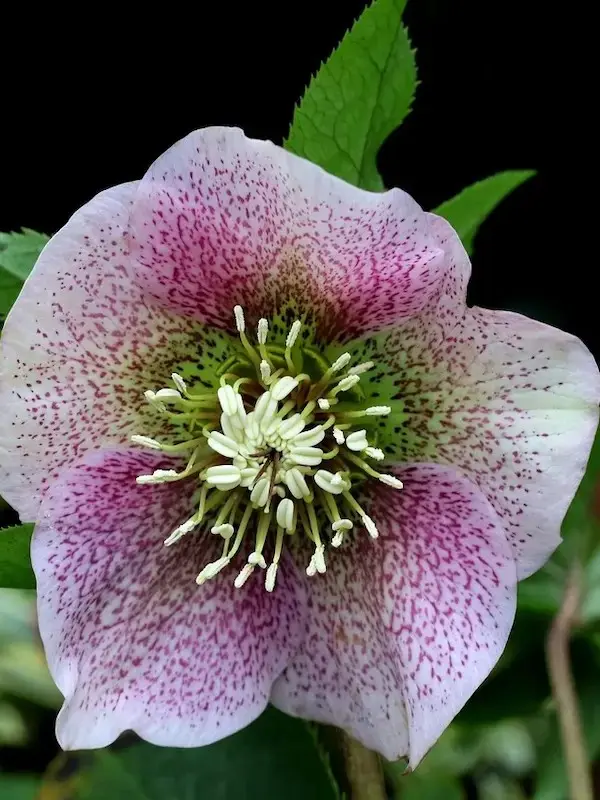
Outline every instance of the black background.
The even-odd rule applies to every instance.
[[[14,50],[6,60],[10,82],[3,101],[4,181],[0,229],[14,229],[23,225],[53,233],[75,209],[104,187],[141,176],[152,160],[191,129],[211,124],[238,124],[250,135],[281,143],[303,87],[365,5],[361,0],[322,0],[273,5],[262,0],[253,4],[162,4],[132,13],[128,7],[86,7],[59,18],[55,9],[46,21],[27,11],[20,26],[6,26],[6,38]],[[581,133],[589,128],[581,67],[583,7],[574,2],[557,15],[546,3],[473,0],[410,0],[405,16],[414,43],[421,82],[412,114],[381,150],[380,167],[387,186],[401,186],[429,209],[470,183],[506,168],[536,168],[539,175],[504,202],[481,230],[476,243],[470,300],[485,306],[519,310],[578,334],[600,355],[600,335],[596,327],[594,212],[578,191],[578,175],[586,179],[591,159]]]

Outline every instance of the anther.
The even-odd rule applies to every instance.
[[[187,386],[184,380],[180,375],[176,373],[172,373],[171,377],[178,391],[182,394],[187,394]]]
[[[247,563],[242,569],[236,578],[234,582],[234,587],[238,589],[242,587],[248,579],[252,573],[254,569],[254,565]]]
[[[400,480],[395,477],[391,475],[385,474],[379,474],[378,479],[383,483],[391,487],[399,489],[403,489],[403,484]]]
[[[292,325],[286,339],[286,349],[291,349],[294,345],[296,341],[300,331],[302,324],[300,320],[295,320]]]
[[[349,369],[348,372],[349,375],[360,375],[368,371],[374,366],[374,362],[370,361],[367,361]]]
[[[214,526],[210,529],[212,534],[220,535],[222,538],[227,540],[230,539],[234,532],[234,527],[228,523],[224,523],[219,525]]]
[[[257,340],[260,345],[264,345],[266,343],[268,335],[268,322],[266,318],[261,318],[258,323],[257,330]]]
[[[342,445],[345,440],[344,434],[342,430],[336,426],[335,426],[332,431],[334,439],[338,445]]]
[[[360,451],[365,450],[368,446],[368,442],[366,436],[366,429],[362,429],[353,432],[346,437],[346,447],[353,451]]]
[[[261,379],[264,385],[268,385],[271,374],[271,367],[267,361],[263,359],[260,363],[260,367]]]
[[[379,448],[372,447],[368,446],[364,451],[365,455],[375,460],[383,460],[385,457],[384,451]]]
[[[216,561],[212,562],[205,566],[196,578],[196,584],[201,585],[218,574],[225,566],[229,564],[230,559],[227,557],[222,557]]]
[[[158,450],[162,450],[162,446],[160,442],[152,438],[136,434],[131,436],[130,438],[133,443],[153,449]]]
[[[234,312],[236,327],[239,333],[243,333],[245,330],[245,322],[243,310],[239,304],[234,307]]]
[[[352,358],[350,353],[346,352],[337,358],[328,370],[329,374],[333,374],[339,371],[349,364]]]

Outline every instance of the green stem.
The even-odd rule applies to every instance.
[[[378,754],[366,748],[361,744],[346,734],[342,734],[342,747],[346,770],[346,775],[351,789],[350,800],[387,800],[382,764]]]
[[[564,755],[572,800],[593,800],[592,781],[586,746],[581,724],[578,699],[570,666],[570,639],[573,628],[577,625],[580,599],[581,565],[576,563],[572,568],[561,606],[551,626],[547,639],[547,661],[550,680],[562,737]]]

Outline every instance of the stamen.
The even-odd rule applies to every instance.
[[[356,375],[350,375],[340,380],[336,387],[335,386],[329,395],[334,397],[341,392],[347,391],[355,386],[360,380],[360,376]]]
[[[348,372],[349,375],[360,375],[370,370],[374,366],[374,362],[371,361],[367,361],[349,369]]]
[[[257,330],[257,338],[259,345],[265,345],[267,340],[268,334],[268,322],[266,318],[261,318],[258,323]]]
[[[311,496],[311,492],[301,471],[298,468],[294,467],[286,471],[284,480],[292,495],[297,499],[307,499]]]
[[[271,390],[271,393],[274,399],[278,401],[282,400],[290,394],[298,385],[298,380],[290,376],[286,376],[279,379],[274,385]]]
[[[346,452],[346,457],[360,467],[365,473],[394,488],[400,489],[404,486],[401,481],[393,476],[379,473],[362,459],[350,452]]]
[[[186,384],[184,380],[180,375],[176,373],[172,373],[171,377],[178,391],[183,395],[187,395],[187,388]]]
[[[378,538],[379,534],[378,530],[373,520],[367,515],[363,515],[361,519],[364,526],[369,534],[373,539]]]
[[[264,385],[268,387],[271,375],[271,368],[268,362],[263,359],[260,363],[260,367],[261,379]]]
[[[194,516],[183,523],[174,530],[164,541],[164,546],[170,546],[192,530],[199,523]]]
[[[332,375],[341,370],[350,363],[352,357],[350,353],[345,352],[335,360],[330,368],[329,367],[328,373]]]
[[[248,559],[248,563],[254,566],[258,566],[262,569],[266,569],[266,562],[264,558],[259,552],[254,552],[249,555]]]
[[[155,398],[162,401],[170,402],[177,401],[182,399],[180,394],[178,390],[167,388],[163,388],[158,390],[155,394]]]
[[[385,416],[390,414],[392,409],[388,406],[372,406],[365,409],[355,410],[345,410],[340,412],[340,415],[345,418],[352,419],[364,416]]]
[[[328,399],[324,398],[319,398],[317,402],[318,402],[319,408],[323,410],[329,410],[331,406],[330,407],[330,402]]]
[[[349,488],[347,484],[340,475],[340,473],[334,474],[326,470],[321,469],[315,473],[314,478],[316,484],[325,491],[331,494],[341,494]]]
[[[344,443],[345,439],[343,431],[339,427],[335,426],[332,431],[334,439],[338,445],[342,445]]]
[[[270,481],[266,478],[262,478],[257,481],[251,492],[250,500],[255,507],[264,507],[268,502],[270,494]]]
[[[317,466],[323,458],[323,452],[320,448],[314,447],[291,447],[289,452],[290,458],[295,464],[305,466]]]
[[[230,438],[219,431],[212,431],[208,439],[207,443],[213,450],[227,458],[232,459],[236,457],[239,451],[238,443],[233,439]]]
[[[224,523],[222,524],[213,526],[210,533],[222,536],[225,539],[230,539],[234,532],[234,526],[228,523]]]
[[[235,415],[238,409],[237,398],[236,393],[231,385],[226,384],[217,389],[217,396],[223,412],[229,416]]]
[[[242,587],[248,579],[252,573],[254,569],[254,564],[247,563],[242,569],[236,578],[234,582],[234,587],[238,589]]]
[[[162,450],[162,447],[161,443],[154,439],[141,435],[131,435],[130,439],[133,443],[153,449],[158,450]]]
[[[353,432],[346,437],[346,447],[353,451],[360,451],[365,450],[368,446],[368,442],[366,436],[366,430],[364,429]]]
[[[237,329],[239,333],[245,333],[245,322],[243,310],[239,304],[234,307],[234,313],[236,325]]]
[[[379,474],[379,480],[385,484],[394,488],[401,489],[403,488],[403,483],[399,479],[394,476],[387,474]]]
[[[392,409],[388,406],[371,406],[364,411],[367,416],[377,416],[381,415],[382,416],[389,415]]]
[[[154,473],[150,475],[141,475],[136,477],[136,483],[141,485],[146,484],[151,484],[171,481],[176,480],[180,477],[180,473],[178,473],[174,470],[165,470],[159,469],[154,471]]]
[[[240,339],[245,350],[254,365],[258,369],[259,367],[260,359],[254,348],[250,343],[245,333],[245,321],[242,307],[237,304],[234,308],[234,312],[237,329],[239,333]]]
[[[379,448],[372,447],[368,446],[364,451],[367,456],[376,460],[383,460],[385,457],[384,451]]]
[[[313,446],[320,443],[325,438],[325,432],[322,426],[319,425],[304,431],[296,435],[293,439],[293,445],[305,447],[308,446]]]
[[[302,324],[300,320],[295,320],[292,325],[286,339],[286,349],[292,349],[296,341],[298,336],[301,329]]]
[[[335,532],[352,530],[353,524],[349,519],[344,518],[338,520],[332,524],[332,528]]]
[[[279,502],[277,509],[276,516],[277,523],[281,528],[292,532],[295,526],[294,517],[294,502],[287,497]]]
[[[216,487],[222,490],[226,490],[234,488],[240,484],[241,480],[241,474],[239,469],[235,466],[226,464],[207,468],[205,480],[208,484]]]
[[[196,584],[201,585],[218,574],[222,569],[230,563],[230,558],[225,556],[205,566],[196,579]]]

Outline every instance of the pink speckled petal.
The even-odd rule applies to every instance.
[[[414,768],[493,667],[505,645],[514,616],[516,601],[516,568],[499,519],[484,496],[470,482],[448,468],[435,465],[412,465],[396,471],[406,487],[402,491],[370,486],[369,511],[381,531],[378,540],[370,540],[364,531],[357,531],[355,540],[329,555],[326,574],[312,578],[309,612],[310,625],[303,648],[273,687],[272,702],[288,713],[340,726],[368,746],[392,760],[407,755]]]
[[[205,334],[195,320],[176,317],[150,305],[132,278],[133,268],[122,237],[137,184],[131,183],[108,189],[79,210],[46,246],[7,319],[2,336],[2,381],[0,389],[0,493],[17,509],[23,520],[34,520],[44,491],[63,466],[89,449],[112,443],[125,443],[131,433],[159,434],[157,415],[144,401],[143,390],[167,385],[177,364],[186,360],[199,363],[208,361],[212,347],[205,347]]]
[[[135,476],[169,464],[159,455],[124,451],[90,453],[49,488],[33,540],[32,557],[38,583],[39,624],[51,672],[66,700],[57,723],[57,735],[64,749],[104,747],[129,728],[148,741],[164,746],[199,746],[220,739],[247,725],[265,709],[271,686],[298,647],[303,630],[305,599],[298,571],[281,569],[276,593],[266,593],[262,580],[249,580],[241,590],[234,589],[235,565],[201,587],[194,580],[203,565],[219,556],[217,537],[204,533],[190,534],[168,549],[162,544],[165,537],[191,514],[194,481],[147,486],[136,486]]]
[[[139,279],[152,295],[170,307],[221,328],[232,326],[231,305],[241,303],[251,321],[275,313],[287,304],[316,323],[321,341],[343,340],[388,326],[419,312],[449,266],[447,256],[430,227],[430,219],[408,195],[396,189],[383,193],[370,193],[340,181],[317,166],[269,143],[246,138],[239,129],[216,127],[196,131],[179,142],[156,161],[142,181],[132,214],[131,247],[140,265]],[[463,268],[468,275],[469,263],[463,250]]]
[[[541,566],[560,542],[560,525],[582,477],[598,421],[600,378],[595,361],[581,341],[561,331],[515,313],[463,308],[448,301],[447,292],[426,312],[365,349],[365,356],[389,365],[386,370],[393,379],[403,416],[391,421],[395,459],[405,462],[436,462],[456,466],[478,484],[501,517],[518,563],[519,578],[525,578]]]

